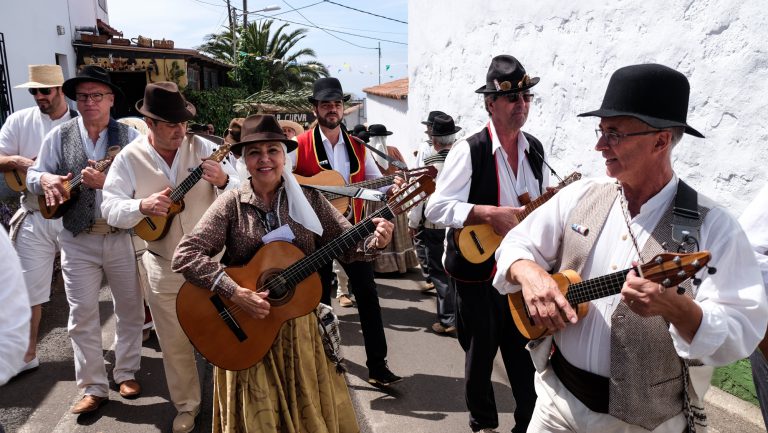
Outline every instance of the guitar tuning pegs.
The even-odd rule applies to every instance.
[[[661,245],[662,249],[665,251],[669,251],[667,242],[662,242]]]
[[[677,289],[677,293],[678,295],[682,295],[685,294],[685,288],[678,286]]]
[[[709,275],[712,275],[716,273],[717,271],[717,269],[715,267],[709,266],[707,271]]]
[[[693,278],[692,283],[693,285],[699,287],[702,281],[702,280],[698,278]]]

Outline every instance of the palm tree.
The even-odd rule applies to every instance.
[[[306,36],[307,30],[303,28],[284,33],[288,24],[284,24],[272,31],[273,20],[264,20],[259,22],[250,23],[246,28],[240,27],[236,30],[236,44],[238,56],[233,59],[233,49],[232,32],[228,29],[218,34],[207,35],[205,44],[197,48],[219,60],[235,64],[234,78],[254,93],[266,90],[275,92],[306,88],[318,78],[329,75],[327,68],[315,60],[301,61],[307,57],[316,58],[315,51],[310,48],[294,49],[299,42]]]

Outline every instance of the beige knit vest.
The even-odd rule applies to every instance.
[[[652,430],[682,411],[684,402],[682,362],[675,350],[668,330],[669,324],[660,316],[645,318],[633,313],[623,301],[613,313],[611,320],[611,362],[609,388],[609,414],[628,423]],[[587,258],[592,251],[618,193],[616,183],[598,185],[590,189],[569,216],[565,227],[577,224],[590,228],[589,235],[584,236],[572,230],[566,230],[563,239],[561,264],[557,270],[573,269],[580,274]],[[664,214],[641,251],[642,262],[646,263],[658,254],[664,252],[661,243],[673,244],[671,232],[673,202]],[[710,207],[703,207],[700,194],[698,210],[703,220]],[[693,297],[690,280],[680,285],[686,288],[686,295]]]
[[[170,228],[166,236],[159,240],[147,242],[147,248],[152,252],[168,260],[172,259],[174,251],[184,234],[190,232],[216,197],[215,186],[201,179],[184,197],[184,210],[173,217]],[[170,186],[169,180],[161,170],[156,167],[156,160],[143,143],[136,145],[127,146],[123,151],[131,162],[137,182],[134,198],[145,198]],[[190,140],[188,135],[183,141],[179,149],[179,160],[176,176],[177,184],[181,184],[193,170],[199,166],[201,162],[193,148],[197,145],[195,139]]]

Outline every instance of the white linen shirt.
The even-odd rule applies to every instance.
[[[0,335],[0,387],[17,374],[24,365],[23,359],[29,343],[29,335],[31,312],[29,305],[29,299],[19,259],[4,229],[0,231],[0,282]]]
[[[443,168],[436,179],[436,188],[426,205],[425,216],[431,222],[454,228],[463,227],[469,213],[475,205],[467,202],[472,178],[472,162],[468,141],[464,139],[455,144],[448,155]],[[507,154],[502,147],[492,121],[488,121],[492,137],[492,149],[497,167],[499,190],[499,206],[521,206],[517,197],[527,191],[533,200],[540,195],[539,184],[524,153],[529,149],[529,144],[521,130],[518,136],[518,159],[517,176],[515,176],[508,162]],[[546,188],[549,184],[548,170],[544,170],[542,187]]]
[[[27,187],[33,194],[44,195],[40,180],[43,173],[55,174],[59,166],[63,163],[61,127],[57,126],[46,135],[37,160],[33,166],[29,168],[27,176]],[[83,144],[84,152],[88,159],[96,161],[106,158],[108,128],[103,129],[95,143],[90,139],[84,125],[82,117],[77,117],[77,123]],[[102,189],[95,189],[94,213],[96,218],[102,218],[101,207],[103,194]],[[135,128],[129,128],[127,132],[129,140],[132,141],[141,135]],[[80,173],[72,173],[74,177]]]
[[[750,203],[739,218],[739,221],[751,244],[762,273],[763,281],[766,286],[766,290],[768,290],[768,185],[766,185]]]
[[[322,129],[318,128],[325,151],[333,170],[339,172],[343,177],[346,183],[350,183],[350,159],[343,138],[343,133],[340,133],[336,143],[332,145],[329,139],[323,134]],[[382,177],[382,175],[372,156],[370,151],[365,151],[365,179],[376,179]],[[297,152],[294,151],[289,154],[293,163],[293,167],[296,167],[297,161]],[[385,192],[391,187],[388,186],[378,189]]]
[[[7,156],[19,155],[26,158],[33,159],[37,157],[46,134],[55,127],[71,119],[69,109],[60,119],[53,120],[46,114],[42,113],[38,107],[30,107],[13,113],[7,119],[0,130],[0,155]]]
[[[721,207],[717,206],[709,211],[700,229],[699,245],[701,250],[709,250],[712,254],[710,265],[717,268],[717,273],[710,276],[703,270],[697,274],[702,280],[694,298],[703,311],[702,323],[690,344],[684,340],[673,325],[669,329],[674,346],[679,356],[690,359],[699,359],[706,365],[724,365],[749,355],[761,339],[768,320],[768,307],[758,268],[746,237],[735,219]],[[507,234],[496,253],[497,269],[493,282],[500,294],[518,292],[521,288],[506,281],[507,269],[517,260],[528,258],[549,271],[557,260],[563,234],[568,217],[590,187],[598,183],[614,183],[613,178],[584,179],[563,189]],[[611,316],[621,299],[620,294],[592,301],[587,315],[554,335],[555,341],[570,363],[580,368],[606,377],[610,376],[610,330]],[[592,252],[587,259],[581,277],[585,280],[629,268],[637,257],[618,198],[614,204]],[[676,194],[678,179],[674,177],[661,191],[642,206],[639,213],[631,219],[631,228],[641,249]]]
[[[140,210],[140,203],[143,198],[134,198],[137,181],[131,161],[122,154],[118,154],[111,166],[104,185],[104,199],[100,209],[106,218],[109,225],[125,229],[131,228],[138,224],[145,216]],[[171,188],[175,188],[187,178],[176,179],[178,168],[180,152],[176,152],[172,165],[169,167],[165,161],[148,141],[148,137],[142,135],[128,145],[131,146],[143,146],[153,157],[155,167],[164,173]],[[197,135],[192,135],[194,149],[198,158],[209,158],[216,148],[213,143]],[[231,164],[222,164],[223,171],[229,175],[229,182],[223,190],[216,188],[216,192],[239,188],[240,182],[239,176],[236,169]],[[187,146],[190,135],[186,135],[181,146]],[[205,182],[202,178],[199,182]],[[225,157],[224,161],[229,161]]]

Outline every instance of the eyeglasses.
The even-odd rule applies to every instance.
[[[51,88],[29,88],[28,90],[31,95],[35,96],[38,92],[43,95],[50,95],[50,94],[52,90]]]
[[[81,102],[85,102],[89,99],[97,103],[102,101],[105,95],[109,95],[114,93],[76,93],[76,100]]]
[[[653,130],[637,132],[629,133],[620,133],[613,131],[604,131],[599,128],[595,129],[596,136],[599,140],[600,138],[604,138],[609,146],[616,146],[622,138],[634,136],[648,135],[657,133],[665,131],[663,129]]]
[[[510,93],[505,95],[509,102],[513,103],[517,102],[520,98],[522,98],[524,102],[528,103],[531,102],[535,95],[532,93],[520,93],[516,92],[514,93]]]
[[[178,122],[170,122],[157,119],[153,119],[154,121],[158,123],[162,123],[166,124],[169,128],[176,128],[181,127],[185,129],[186,131],[187,127],[188,121]]]

